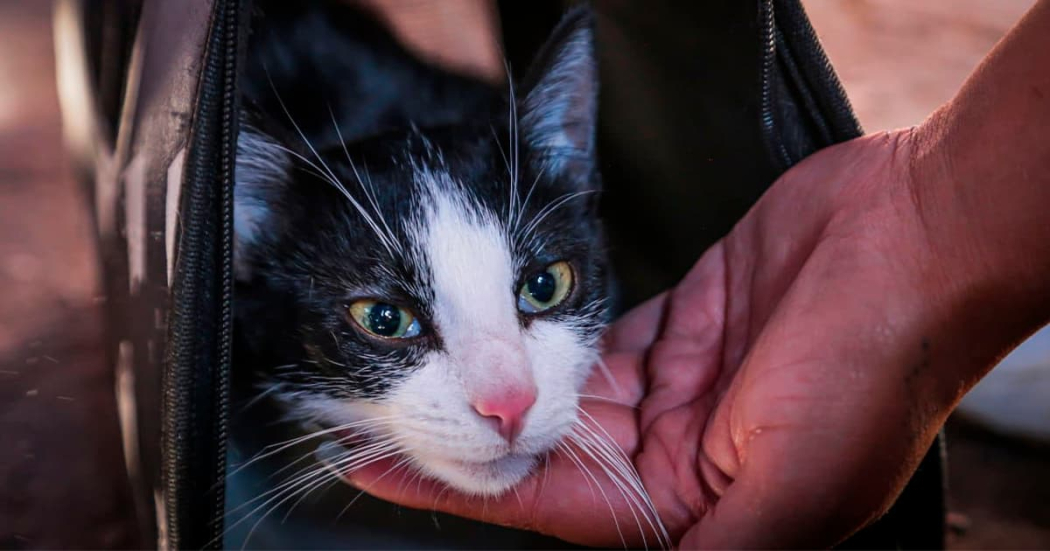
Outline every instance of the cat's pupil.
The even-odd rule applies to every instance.
[[[557,282],[554,274],[545,271],[532,276],[527,282],[527,289],[531,296],[537,301],[541,303],[545,303],[550,302],[553,298],[557,289]]]
[[[401,314],[399,309],[393,305],[381,303],[377,303],[371,307],[368,313],[368,317],[369,329],[376,334],[382,336],[387,337],[394,336],[397,332],[401,324]]]

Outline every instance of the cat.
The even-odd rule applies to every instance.
[[[572,9],[555,29],[520,86],[504,90],[424,64],[358,14],[335,2],[264,2],[245,56],[235,182],[235,370],[263,398],[277,403],[284,414],[343,444],[364,437],[379,443],[372,448],[401,455],[409,467],[466,494],[493,496],[507,491],[533,471],[577,423],[579,394],[599,356],[599,340],[609,317],[609,271],[598,207],[600,180],[596,155],[597,75],[591,12],[586,6]],[[363,460],[361,454],[347,453],[343,466]]]

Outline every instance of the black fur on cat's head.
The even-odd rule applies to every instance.
[[[576,421],[577,396],[597,357],[597,341],[606,320],[607,268],[597,207],[600,184],[595,155],[597,76],[589,9],[572,10],[557,28],[519,89],[500,92],[417,63],[395,44],[354,41],[327,8],[282,8],[280,21],[256,30],[260,44],[249,64],[238,150],[235,208],[236,320],[240,354],[238,368],[254,371],[292,416],[395,442],[417,468],[463,491],[490,495],[505,490],[527,474],[538,456],[552,448]],[[304,46],[304,36],[328,46]],[[345,63],[350,74],[333,75]]]

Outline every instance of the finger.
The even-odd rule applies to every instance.
[[[611,402],[635,408],[644,396],[646,388],[644,363],[646,355],[635,352],[608,352],[598,360],[587,383],[580,394],[581,403],[600,402]]]
[[[644,416],[641,420],[642,430],[647,430],[651,423],[666,412],[721,389],[715,386],[721,379],[723,386],[729,381],[723,356],[723,352],[726,300],[725,273],[721,244],[717,244],[704,255],[671,293],[662,335],[651,347],[646,363],[647,369],[648,392],[643,405]]]
[[[842,435],[820,430],[809,432],[786,427],[765,429],[752,435],[746,458],[735,479],[717,502],[683,538],[681,548],[743,549],[796,548],[826,548],[837,544],[886,510],[903,480],[901,472],[911,472],[900,462],[886,461],[885,457],[862,459],[855,454],[864,445]],[[887,441],[882,450],[892,456],[892,444]]]
[[[638,352],[647,349],[658,337],[667,304],[669,293],[665,291],[651,298],[630,310],[618,319],[607,331],[605,341],[605,350],[612,352]]]
[[[683,279],[673,290],[669,298],[667,315],[662,336],[678,338],[685,340],[708,339],[713,335],[720,336],[726,320],[725,309],[727,300],[726,291],[726,273],[723,242],[718,242],[707,251],[694,265]]]
[[[820,527],[814,526],[810,493],[821,493],[820,487],[793,475],[795,463],[784,458],[762,456],[756,443],[749,453],[755,460],[743,467],[736,479],[712,509],[706,512],[698,524],[685,533],[681,542],[681,548],[740,549],[790,548],[798,546],[808,548],[824,548],[830,543],[812,541],[827,533]]]
[[[612,325],[606,335],[606,350],[612,352],[636,352],[648,349],[663,333],[669,317],[679,317],[668,309],[673,307],[677,310],[689,310],[702,305],[708,317],[721,322],[724,318],[718,315],[724,305],[725,274],[724,269],[724,244],[720,241],[707,250],[676,287],[671,291],[664,291],[630,310]],[[692,327],[704,322],[704,317],[686,326]]]
[[[621,402],[637,405],[646,393],[657,407],[646,408],[648,420],[706,392],[715,380],[722,362],[722,350],[725,309],[725,274],[722,243],[718,243],[707,251],[675,288],[654,297],[629,312],[614,324],[607,335],[605,362],[608,373],[598,372],[606,381],[592,377],[590,392],[611,397],[616,395]]]

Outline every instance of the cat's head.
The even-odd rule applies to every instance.
[[[273,393],[293,416],[344,429],[332,435],[344,436],[359,430],[397,445],[416,467],[465,493],[496,494],[518,482],[577,422],[578,393],[597,359],[597,343],[606,318],[606,262],[597,211],[598,177],[595,158],[596,76],[590,14],[577,10],[559,25],[523,88],[498,118],[479,112],[477,124],[449,128],[417,129],[315,152],[292,128],[283,140],[246,125],[239,138],[235,200],[238,327],[263,365],[248,366],[266,374]]]

